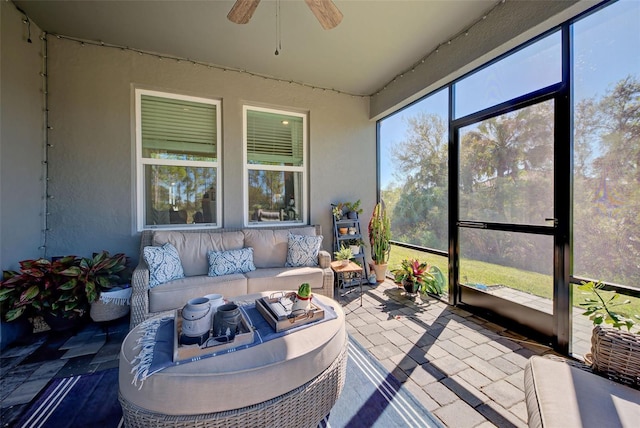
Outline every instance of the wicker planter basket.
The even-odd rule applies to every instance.
[[[590,358],[592,363],[592,368],[595,372],[611,379],[638,389],[640,386],[640,335],[634,333],[608,328],[604,328],[597,326],[593,329],[591,341],[592,345]]]
[[[98,301],[91,303],[90,314],[92,320],[96,322],[102,322],[111,321],[123,317],[129,313],[130,307],[131,288],[124,289],[101,293]]]

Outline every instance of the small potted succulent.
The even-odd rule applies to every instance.
[[[360,252],[361,246],[365,243],[361,240],[363,239],[354,238],[353,239],[349,239],[347,242],[351,251],[354,256],[359,254]]]
[[[348,265],[349,261],[349,260],[353,258],[353,254],[350,248],[343,245],[342,244],[340,248],[338,251],[334,252],[335,259],[339,261],[342,261],[342,265],[344,266]]]
[[[336,222],[342,219],[344,214],[343,209],[345,204],[341,203],[336,203],[338,204],[332,204],[332,214]]]
[[[363,212],[362,208],[360,207],[361,203],[361,202],[360,198],[355,202],[346,202],[344,205],[345,209],[347,213],[347,217],[350,219],[357,219],[359,214]]]

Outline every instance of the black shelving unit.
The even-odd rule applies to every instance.
[[[362,233],[360,222],[357,212],[353,212],[345,215],[342,218],[338,220],[332,214],[333,224],[333,233],[334,237],[333,242],[333,250],[338,251],[342,245],[349,246],[349,241],[354,239],[363,241],[364,237]],[[365,257],[364,246],[360,242],[358,253],[354,255],[353,261],[363,267],[363,273],[361,281],[366,284],[368,276],[368,271]],[[344,284],[347,287],[360,285],[360,280],[356,281],[348,281]],[[348,233],[340,233],[340,228],[346,228]]]

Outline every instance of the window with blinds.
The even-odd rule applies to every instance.
[[[201,103],[185,100],[141,95],[141,120],[143,157],[164,159],[215,160],[217,151],[216,145],[217,137],[216,105]]]
[[[250,226],[258,226],[265,223],[283,222],[302,223],[307,222],[307,159],[306,152],[307,118],[306,114],[256,107],[244,106],[244,138],[245,160],[244,188],[245,196],[245,225]]]
[[[303,162],[303,117],[254,110],[247,110],[246,134],[247,156],[248,162],[252,164],[301,166]]]
[[[136,152],[137,162],[136,179],[137,225],[138,230],[153,228],[180,229],[195,227],[220,227],[222,208],[220,198],[222,187],[220,168],[220,110],[221,102],[217,100],[141,89],[135,89],[136,137]]]

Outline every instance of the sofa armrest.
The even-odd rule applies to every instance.
[[[318,254],[318,263],[320,267],[324,269],[329,268],[330,268],[331,258],[330,253],[324,250],[320,250]]]
[[[330,254],[326,251],[320,249],[318,256],[318,263],[323,272],[323,289],[322,294],[333,299],[334,295],[334,273],[330,266],[331,258]]]
[[[150,271],[142,256],[139,263],[132,273],[131,287],[132,286],[131,306],[130,317],[130,330],[147,318],[149,314],[149,296],[148,292],[149,288],[149,283]]]
[[[597,373],[602,375],[608,378],[640,390],[640,335],[635,333],[609,328],[602,328],[600,325],[593,328],[591,341],[592,345],[591,350],[592,369]]]

